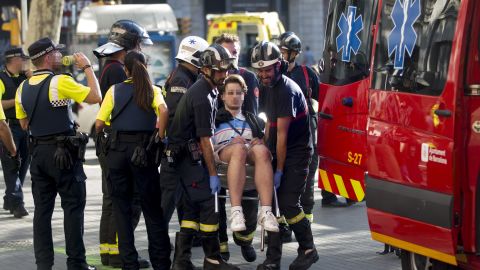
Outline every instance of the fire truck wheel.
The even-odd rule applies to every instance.
[[[401,252],[401,258],[402,270],[455,270],[460,268],[435,260],[429,258],[415,253],[403,250]]]

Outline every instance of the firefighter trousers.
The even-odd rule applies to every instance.
[[[162,202],[161,204],[164,216],[165,222],[169,223],[171,219],[174,212],[175,208],[177,208],[177,214],[179,222],[182,220],[183,211],[182,210],[179,203],[181,199],[183,192],[180,184],[181,178],[177,171],[175,167],[171,166],[168,162],[166,157],[163,157],[161,161],[160,174],[160,184],[162,195]]]
[[[305,190],[301,197],[301,205],[306,216],[312,223],[313,219],[314,198],[315,176],[318,168],[319,162],[317,150],[317,117],[314,115],[310,115],[309,121],[310,123],[310,129],[312,141],[313,149],[313,155],[312,155],[307,177]]]
[[[117,222],[119,249],[123,264],[123,269],[139,269],[138,258],[138,254],[135,248],[134,227],[132,223],[133,211],[134,190],[137,190],[140,196],[141,206],[145,220],[147,231],[149,256],[153,269],[169,269],[171,263],[170,258],[171,251],[167,225],[164,221],[161,206],[161,195],[158,170],[156,165],[150,161],[146,167],[140,167],[134,166],[131,162],[131,158],[135,149],[138,144],[131,142],[122,142],[121,140],[116,143],[115,149],[110,149],[107,155],[107,164],[109,172],[109,187],[113,204],[114,215]]]
[[[207,169],[203,166],[201,162],[192,162],[189,157],[184,156],[178,163],[176,167],[181,179],[181,187],[184,191],[180,204],[183,210],[183,217],[181,223],[180,222],[182,232],[191,233],[194,231],[199,231],[202,236],[215,235],[218,233],[218,215],[215,211],[215,202],[214,195],[211,194],[211,190],[209,184],[209,175]]]
[[[240,246],[247,246],[252,244],[254,236],[257,226],[257,219],[258,207],[259,203],[258,200],[242,200],[241,204],[245,218],[246,222],[246,230],[241,232],[233,232],[233,238],[235,243]],[[220,246],[221,252],[228,252],[228,246],[227,217],[225,204],[227,199],[219,199],[219,234]],[[255,190],[247,190],[243,192],[243,196],[254,197],[258,197],[258,192]],[[220,195],[226,195],[226,190],[222,188]]]
[[[305,192],[306,179],[308,174],[309,158],[305,158],[303,159],[299,159],[287,161],[284,170],[279,189],[277,191],[278,200],[280,212],[285,218],[290,228],[292,229],[299,244],[299,250],[306,250],[314,248],[314,243],[310,223],[302,209],[300,202],[300,196]],[[280,263],[282,252],[282,243],[280,233],[272,233],[268,232],[268,238],[267,262],[270,263],[280,265]]]

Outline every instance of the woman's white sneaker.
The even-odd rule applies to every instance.
[[[245,231],[246,229],[245,220],[244,215],[242,211],[236,210],[238,211],[234,211],[231,215],[230,221],[230,225],[231,231],[236,232]]]
[[[275,232],[279,232],[279,225],[277,219],[273,213],[271,212],[273,211],[267,211],[265,212],[261,212],[258,221],[259,225],[263,226],[266,231]]]

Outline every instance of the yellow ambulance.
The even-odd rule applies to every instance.
[[[277,12],[254,12],[250,13],[229,13],[217,15],[217,14],[207,14],[208,28],[207,41],[211,43],[219,36],[223,33],[231,33],[239,36],[242,47],[240,58],[240,65],[244,66],[248,65],[248,51],[257,41],[266,40],[271,40],[276,38],[285,31],[283,24],[280,20]]]

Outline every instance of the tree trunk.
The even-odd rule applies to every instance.
[[[33,0],[31,2],[29,18],[28,23],[28,30],[26,42],[25,47],[27,48],[34,42],[44,37],[48,37],[52,39],[54,43],[58,43],[60,38],[60,34],[64,4],[64,0]]]

